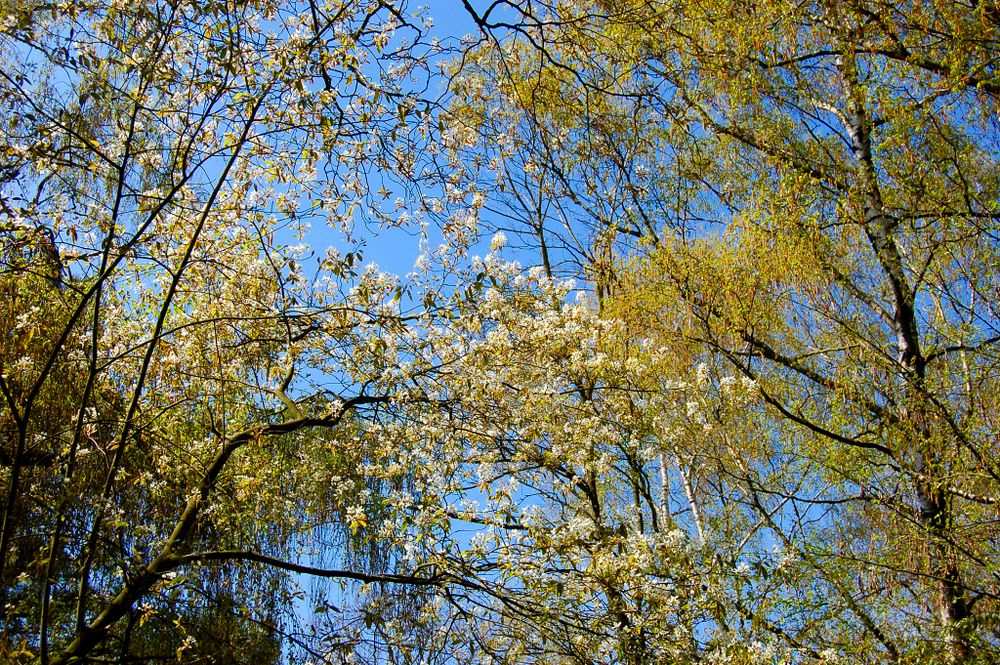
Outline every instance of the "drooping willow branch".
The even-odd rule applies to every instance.
[[[173,530],[157,556],[126,582],[118,593],[92,621],[80,630],[74,640],[59,654],[51,660],[51,665],[63,665],[79,662],[106,638],[111,627],[123,617],[156,584],[168,573],[184,563],[184,556],[181,552],[196,523],[198,517],[226,464],[235,452],[249,443],[273,436],[288,434],[308,429],[336,427],[347,413],[360,407],[387,403],[394,399],[388,395],[375,396],[358,395],[341,402],[337,408],[322,416],[298,418],[282,422],[250,428],[227,437],[222,447],[200,480],[197,491],[189,498]]]

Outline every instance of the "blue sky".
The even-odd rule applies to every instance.
[[[376,263],[382,270],[402,276],[411,270],[420,252],[420,229],[414,225],[407,228],[379,228],[372,225],[365,233],[364,263]],[[457,46],[465,37],[474,38],[479,34],[477,27],[459,0],[432,0],[414,5],[414,10],[420,11],[423,7],[434,23],[428,34],[438,39],[446,46]],[[436,94],[443,93],[445,83],[442,78],[431,92]],[[432,236],[432,247],[439,238],[432,229],[428,229]],[[318,246],[313,248],[321,253],[324,247]],[[406,196],[401,192],[395,192],[401,196]]]

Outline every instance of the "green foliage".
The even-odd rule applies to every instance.
[[[700,512],[706,546],[716,552],[727,595],[699,632],[690,659],[715,653],[721,646],[776,638],[794,660],[987,662],[997,654],[994,596],[997,482],[993,420],[997,333],[992,303],[997,273],[996,51],[997,12],[987,5],[852,3],[626,2],[562,3],[526,8],[517,27],[487,14],[480,23],[498,38],[469,60],[484,123],[483,143],[502,182],[491,205],[516,223],[518,236],[539,249],[545,269],[558,273],[550,247],[568,248],[572,271],[594,283],[604,318],[625,324],[638,341],[668,350],[656,366],[665,380],[681,380],[699,363],[706,382],[752,380],[760,401],[732,422],[705,420],[712,433],[686,428],[674,450],[692,461],[686,500]],[[765,562],[772,547],[784,552],[776,570]],[[494,150],[491,135],[505,137]]]
[[[353,550],[336,549],[357,535],[359,519],[379,488],[317,491],[331,475],[351,473],[354,458],[329,454],[343,420],[391,399],[397,385],[355,383],[343,360],[379,326],[400,324],[382,296],[389,278],[356,265],[362,249],[351,236],[361,207],[373,202],[363,184],[376,159],[386,178],[414,167],[409,153],[426,130],[426,119],[398,112],[417,103],[401,83],[420,75],[434,49],[421,41],[419,27],[396,7],[358,3],[264,3],[4,3],[0,17],[2,197],[0,407],[3,526],[0,541],[0,647],[6,660],[53,663],[174,659],[207,662],[274,662],[306,644],[286,641],[308,618],[295,616],[293,562],[329,546],[325,562],[351,562],[371,574],[385,570],[391,553],[378,542],[357,542]],[[312,276],[305,239],[311,223],[328,224],[349,252],[330,251]]]
[[[992,3],[621,1],[466,5],[484,35],[443,68],[450,105],[433,101],[440,48],[405,2],[180,2],[3,3],[0,14],[0,288],[0,659],[13,662],[422,662],[687,663],[992,662],[1000,649],[997,429],[1000,170],[996,159],[1000,14]],[[415,228],[422,254],[403,278],[364,263],[370,231]],[[483,229],[499,230],[480,259]]]

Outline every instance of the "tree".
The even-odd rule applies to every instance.
[[[22,3],[4,5],[0,101],[6,110],[2,138],[2,274],[4,337],[0,349],[2,530],[0,534],[1,653],[4,660],[61,663],[201,658],[217,662],[272,662],[296,649],[327,649],[321,642],[295,641],[294,572],[364,581],[429,583],[412,575],[386,575],[393,553],[365,540],[364,508],[375,501],[373,488],[325,485],[352,457],[338,454],[338,430],[390,415],[404,396],[383,365],[367,375],[349,361],[355,348],[371,344],[381,328],[403,326],[390,277],[360,267],[364,240],[352,232],[378,202],[368,175],[409,174],[429,118],[418,82],[435,48],[423,42],[419,19],[394,3]],[[313,221],[328,226],[342,245],[317,258],[302,244]],[[324,557],[353,569],[313,566],[301,554],[331,541],[342,546]]]
[[[735,2],[464,3],[483,33],[447,70],[447,108],[436,103],[431,70],[444,54],[402,2],[9,3],[0,19],[0,101],[7,111],[0,153],[0,319],[0,491],[0,601],[4,660],[45,663],[187,661],[592,662],[990,662],[998,651],[996,407],[997,125],[996,8],[988,4],[773,3],[757,8]],[[368,229],[414,224],[424,254],[402,279],[362,263]],[[473,257],[487,228],[498,231],[485,258]],[[568,274],[597,296],[576,299]],[[501,257],[513,254],[539,264],[527,270]]]
[[[482,129],[502,183],[490,205],[536,242],[544,266],[548,249],[561,243],[577,248],[582,275],[594,281],[606,316],[622,319],[651,344],[671,349],[660,365],[665,379],[681,380],[691,366],[704,363],[704,381],[721,391],[735,381],[754,381],[764,405],[709,437],[699,432],[659,446],[696,462],[682,481],[724,576],[724,601],[700,636],[736,644],[770,634],[799,659],[989,661],[996,655],[996,477],[993,403],[997,332],[992,302],[996,270],[996,10],[987,4],[775,3],[756,8],[739,3],[604,2],[595,7],[572,2],[515,8],[496,3],[475,16],[491,37],[470,59],[464,80],[470,99],[456,113],[471,130]],[[534,200],[523,198],[526,172]],[[705,642],[691,656],[712,652]]]

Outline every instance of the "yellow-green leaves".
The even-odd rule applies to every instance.
[[[593,283],[602,316],[615,320],[642,345],[664,350],[648,357],[663,379],[648,388],[662,411],[685,407],[670,427],[643,430],[679,461],[674,482],[717,560],[752,577],[722,573],[730,595],[706,614],[704,651],[751,657],[726,645],[765,631],[802,659],[930,659],[963,663],[991,657],[995,648],[986,626],[992,614],[967,600],[992,594],[984,580],[997,562],[985,553],[996,536],[989,515],[997,496],[992,423],[982,396],[994,392],[994,312],[997,218],[995,66],[996,11],[947,1],[902,5],[881,2],[753,5],[725,1],[560,3],[537,7],[511,32],[492,27],[501,45],[483,49],[472,67],[486,89],[512,91],[516,106],[494,104],[492,120],[507,133],[492,163],[502,181],[494,200],[549,270],[567,269]],[[865,636],[857,649],[822,635],[845,630]],[[725,396],[745,379],[755,400]],[[695,366],[704,391],[686,395]],[[733,623],[749,621],[749,634]],[[639,464],[633,478],[650,472]]]

